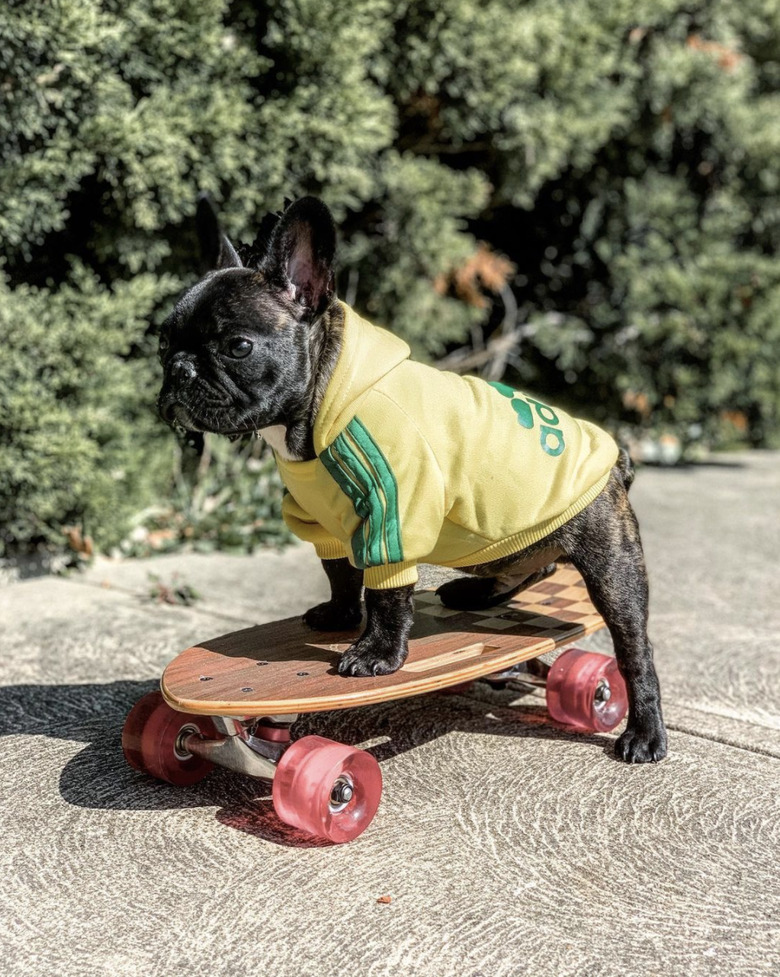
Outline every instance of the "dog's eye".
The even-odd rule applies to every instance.
[[[165,336],[161,335],[159,339],[159,350],[160,354],[164,354],[169,349],[170,345],[169,339]]]
[[[250,341],[240,338],[230,342],[227,348],[228,355],[234,358],[244,358],[251,352],[253,345]]]

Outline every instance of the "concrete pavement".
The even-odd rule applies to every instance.
[[[755,975],[780,973],[780,669],[777,553],[780,547],[780,453],[718,456],[716,464],[671,470],[642,469],[631,492],[645,540],[652,591],[651,626],[670,734],[670,758],[657,766],[628,767],[612,759],[610,736],[574,736],[547,723],[541,698],[476,685],[466,694],[422,697],[358,710],[303,718],[295,728],[370,748],[381,762],[385,786],[379,814],[361,839],[342,847],[307,840],[276,821],[265,785],[219,769],[201,784],[181,789],[153,781],[125,766],[119,740],[125,714],[178,651],[194,642],[232,629],[301,612],[327,594],[318,563],[305,546],[248,557],[180,555],[123,563],[100,561],[79,577],[26,579],[0,589],[0,734],[1,877],[0,972],[4,975],[210,975],[497,977],[505,975]],[[175,572],[204,596],[193,608],[163,606],[145,600],[149,571],[169,582]],[[608,651],[609,639],[602,633],[588,643]]]

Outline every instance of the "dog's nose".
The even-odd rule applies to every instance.
[[[196,370],[194,364],[187,354],[179,353],[173,357],[170,369],[172,375],[192,379],[196,376]]]

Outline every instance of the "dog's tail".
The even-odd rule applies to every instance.
[[[630,489],[635,477],[635,466],[627,449],[620,446],[619,455],[616,464],[622,478],[626,492]]]

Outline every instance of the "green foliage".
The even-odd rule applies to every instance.
[[[224,439],[206,437],[204,451],[196,456],[191,448],[171,443],[174,488],[163,501],[136,514],[133,527],[121,544],[120,551],[128,556],[145,556],[172,551],[187,545],[200,552],[209,552],[217,549],[239,553],[250,553],[259,545],[291,541],[291,537],[281,518],[279,481],[274,460],[261,442],[246,439],[236,448]]]
[[[509,378],[603,421],[710,442],[778,443],[780,400],[780,273],[776,256],[780,232],[780,7],[772,0],[720,0],[692,6],[679,0],[584,0],[556,5],[539,0],[352,0],[240,0],[11,0],[0,13],[0,261],[0,334],[5,352],[0,365],[0,517],[4,550],[61,543],[64,526],[78,526],[104,548],[124,541],[130,551],[190,542],[247,547],[278,534],[280,490],[253,445],[250,460],[224,444],[208,446],[208,463],[182,464],[175,441],[155,418],[154,330],[180,288],[194,280],[193,212],[197,190],[208,189],[220,202],[228,232],[249,241],[263,213],[304,192],[318,193],[330,204],[342,229],[339,293],[361,310],[407,337],[418,355],[433,357],[497,329],[517,305],[520,348],[509,357]],[[512,259],[511,298],[485,305],[456,278],[474,264],[478,239]]]
[[[135,512],[139,500],[160,483],[166,473],[161,449],[165,438],[155,417],[151,343],[146,320],[159,296],[172,291],[170,278],[145,275],[104,289],[94,274],[77,264],[71,276],[55,290],[21,285],[14,289],[0,281],[0,328],[4,350],[0,363],[0,521],[3,542],[10,547],[13,541],[33,538],[45,543],[62,543],[63,526],[79,525],[102,546],[117,542],[124,522]],[[130,355],[135,347],[141,355]]]
[[[454,165],[477,167],[492,183],[491,209],[472,227],[511,256],[520,271],[515,287],[526,341],[512,361],[514,382],[537,387],[606,423],[620,419],[653,431],[673,430],[685,441],[696,436],[717,444],[731,417],[737,424],[728,434],[753,444],[777,443],[780,425],[780,327],[777,323],[780,203],[777,161],[780,144],[780,8],[767,0],[690,6],[674,0],[659,3],[598,0],[569,4],[528,3],[517,9],[504,0],[478,5],[462,0],[434,0],[401,6],[402,30],[395,33],[393,93],[406,112],[404,147]]]
[[[466,261],[473,250],[473,240],[465,232],[464,217],[477,216],[487,200],[487,186],[476,170],[450,171],[434,160],[407,155],[401,156],[392,151],[386,155],[380,175],[384,190],[384,219],[380,229],[363,228],[355,232],[343,250],[343,259],[354,274],[347,285],[355,294],[348,296],[375,321],[388,324],[407,339],[419,355],[443,353],[447,343],[460,342],[471,327],[484,319],[484,312],[439,292],[432,286],[438,277]]]

